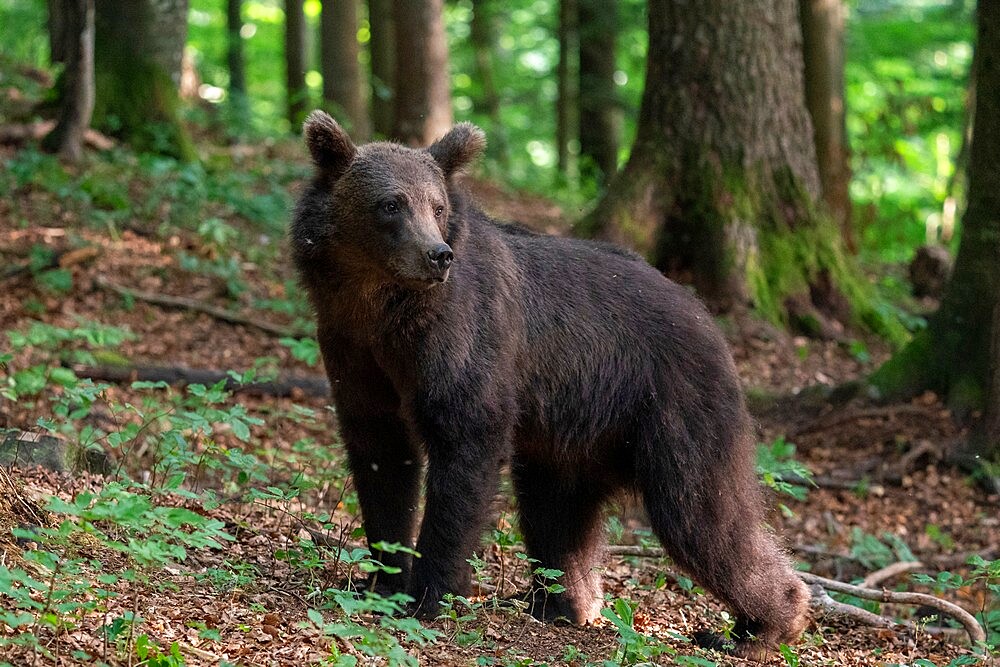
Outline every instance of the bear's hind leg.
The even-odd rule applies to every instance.
[[[518,463],[513,466],[512,472],[518,500],[520,524],[525,539],[529,557],[537,561],[531,568],[558,569],[565,574],[556,580],[536,574],[529,596],[530,612],[537,618],[548,620],[564,617],[579,625],[599,617],[602,600],[599,566],[604,543],[602,506],[607,493],[595,485],[567,479],[566,475],[533,463]],[[560,584],[566,589],[560,593],[551,593],[545,589],[555,583]]]
[[[692,442],[646,442],[644,458],[636,466],[638,483],[654,531],[670,556],[702,586],[729,606],[735,612],[736,620],[731,646],[716,636],[705,634],[698,638],[702,644],[730,651],[742,657],[761,659],[780,644],[795,642],[807,623],[808,589],[793,571],[789,561],[774,539],[763,527],[763,504],[760,490],[742,442],[712,462],[709,448],[698,449]],[[690,461],[682,461],[677,452],[696,452]],[[714,437],[726,438],[725,428]]]

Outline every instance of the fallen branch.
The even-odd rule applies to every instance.
[[[899,592],[853,585],[805,572],[796,573],[807,585],[818,586],[828,591],[843,593],[860,598],[884,603],[918,605],[932,608],[960,622],[974,644],[985,641],[985,632],[974,616],[959,606],[955,604],[929,594],[914,592]],[[665,551],[661,548],[651,548],[635,546],[612,546],[607,549],[608,554],[653,558],[664,557]],[[888,578],[886,571],[890,568],[884,568],[869,575],[878,575],[880,582]],[[908,572],[923,567],[923,563],[905,562]],[[886,618],[891,625],[881,625],[878,627],[894,627],[901,624]],[[900,569],[902,564],[896,563],[896,570]],[[852,614],[852,617],[862,618],[861,615]],[[893,576],[899,572],[893,572],[888,576]],[[880,618],[885,618],[874,614],[870,615]]]
[[[318,375],[303,376],[299,375],[292,375],[281,377],[268,381],[241,383],[237,381],[224,371],[209,369],[200,369],[178,366],[171,367],[149,366],[101,366],[97,367],[71,366],[72,371],[79,377],[100,381],[119,383],[128,383],[137,381],[162,382],[173,385],[203,384],[207,386],[225,380],[225,388],[235,393],[257,396],[289,397],[299,393],[309,396],[322,398],[330,396],[330,388],[327,379]]]
[[[204,313],[222,321],[256,328],[277,337],[301,337],[310,335],[308,332],[271,323],[242,315],[232,311],[189,298],[158,294],[127,288],[113,283],[104,278],[99,276],[96,281],[97,286],[123,296],[155,305]]]
[[[798,576],[810,586],[817,585],[828,591],[843,593],[863,599],[886,603],[916,605],[929,607],[955,619],[962,625],[974,645],[985,641],[986,637],[985,632],[974,616],[958,605],[929,594],[910,592],[900,592],[867,588],[829,579],[805,572],[797,572]]]
[[[902,628],[918,631],[922,631],[932,635],[946,635],[965,634],[965,629],[919,625],[909,621],[899,621],[873,613],[859,607],[834,600],[820,584],[810,586],[812,606],[834,616],[846,617],[858,623],[872,627],[894,630]]]
[[[891,579],[902,574],[926,569],[926,566],[921,561],[900,561],[874,571],[868,574],[862,581],[861,586],[865,588],[874,588]]]

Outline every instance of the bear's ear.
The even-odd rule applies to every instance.
[[[353,159],[357,150],[347,133],[331,116],[320,110],[315,110],[309,115],[304,124],[304,134],[306,143],[316,167],[321,175],[334,181],[342,175]]]
[[[445,135],[427,149],[443,171],[446,177],[450,177],[454,173],[473,161],[486,148],[486,139],[485,134],[481,129],[469,122],[462,122],[457,125]]]

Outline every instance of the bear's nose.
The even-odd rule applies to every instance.
[[[447,270],[455,257],[449,245],[441,243],[428,250],[427,254],[432,264],[442,271]]]

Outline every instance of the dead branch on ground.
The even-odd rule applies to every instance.
[[[328,397],[330,392],[329,384],[325,377],[318,375],[294,375],[280,376],[272,380],[246,383],[240,383],[225,371],[210,369],[199,369],[180,366],[105,366],[91,367],[74,365],[70,367],[78,377],[107,382],[120,383],[128,383],[137,381],[162,382],[172,385],[202,384],[207,386],[225,380],[225,388],[235,393],[257,396],[289,397],[299,393],[313,397]]]
[[[973,644],[985,641],[985,632],[974,616],[958,605],[929,594],[914,592],[899,592],[849,584],[806,572],[795,573],[807,584],[813,587],[818,586],[823,590],[848,594],[860,598],[884,603],[926,606],[954,619],[961,623]],[[831,605],[822,597],[817,603],[822,607],[832,611],[842,612],[841,607],[848,606],[860,612],[847,614],[854,618],[878,627],[895,627],[899,626],[916,627],[911,624],[897,622],[849,605],[842,605],[830,598]],[[626,546],[611,546],[606,551],[611,555],[652,558],[665,557],[665,551],[661,548]],[[872,573],[871,577],[878,581],[882,581],[903,571],[909,571],[922,568],[922,563],[907,562],[903,564],[897,563],[891,573],[888,567]],[[886,620],[876,623],[870,617]],[[813,592],[815,598],[816,592],[814,587]]]
[[[276,337],[292,337],[296,338],[311,335],[307,332],[242,315],[242,314],[199,301],[183,297],[158,294],[127,288],[113,283],[104,278],[99,276],[96,281],[97,286],[125,297],[164,307],[193,311],[207,314],[221,321],[256,328]]]
[[[798,576],[810,586],[818,585],[827,591],[847,594],[863,599],[884,603],[914,605],[930,607],[956,620],[962,624],[974,645],[985,641],[986,637],[985,632],[974,616],[958,605],[929,594],[913,592],[900,592],[883,589],[879,590],[848,584],[805,572],[797,572]]]

